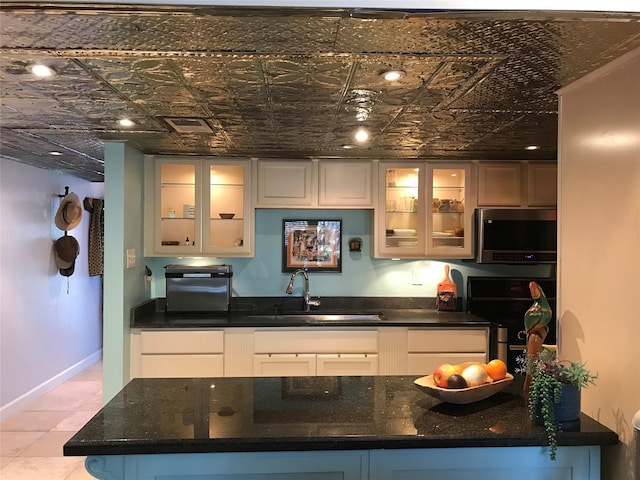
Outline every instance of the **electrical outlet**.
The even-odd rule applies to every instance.
[[[127,249],[126,252],[126,268],[129,269],[134,268],[136,265],[136,250],[134,249]]]
[[[422,280],[422,273],[420,269],[413,268],[412,271],[412,284],[415,285],[422,285],[423,281]]]

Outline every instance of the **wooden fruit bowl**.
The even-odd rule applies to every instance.
[[[459,404],[467,404],[483,400],[497,393],[507,387],[514,379],[513,375],[507,373],[506,377],[500,380],[473,387],[458,389],[449,389],[436,386],[432,375],[421,377],[415,380],[414,383],[420,390],[435,398],[448,403]]]

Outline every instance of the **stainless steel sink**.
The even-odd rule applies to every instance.
[[[332,314],[312,313],[304,314],[286,314],[278,316],[278,320],[283,319],[295,322],[296,321],[306,321],[307,323],[350,322],[358,322],[367,323],[380,321],[381,319],[379,314]]]
[[[366,323],[377,322],[381,320],[381,314],[367,314],[323,313],[313,312],[309,313],[299,312],[294,313],[290,313],[267,315],[247,315],[247,320],[274,324],[297,324],[302,325],[306,324],[341,323]]]

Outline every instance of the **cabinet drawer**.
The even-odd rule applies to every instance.
[[[318,376],[333,376],[356,375],[378,375],[378,355],[374,354],[319,354],[317,357],[317,365],[316,367]]]
[[[259,355],[254,355],[254,376],[316,376],[316,356],[312,354],[261,354]]]
[[[205,355],[141,355],[141,375],[145,378],[179,378],[202,377],[222,377],[224,374],[223,362],[223,354],[209,354]]]
[[[323,329],[315,330],[307,330],[303,331],[256,331],[254,338],[254,353],[378,353],[377,330],[327,331]]]
[[[221,330],[200,330],[198,331],[142,331],[140,335],[141,349],[141,354],[162,354],[207,353],[223,353],[224,349],[224,332]]]
[[[408,330],[408,352],[423,352],[427,353],[450,352],[455,352],[459,353],[468,352],[486,352],[488,343],[488,329],[426,329],[422,330]]]
[[[466,362],[477,362],[486,363],[486,353],[439,353],[435,354],[419,353],[408,354],[407,370],[407,374],[414,375],[430,375],[437,366],[443,363],[458,364]]]

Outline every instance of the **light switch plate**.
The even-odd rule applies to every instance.
[[[127,249],[126,252],[126,268],[129,269],[134,268],[136,265],[136,250],[134,249]]]

